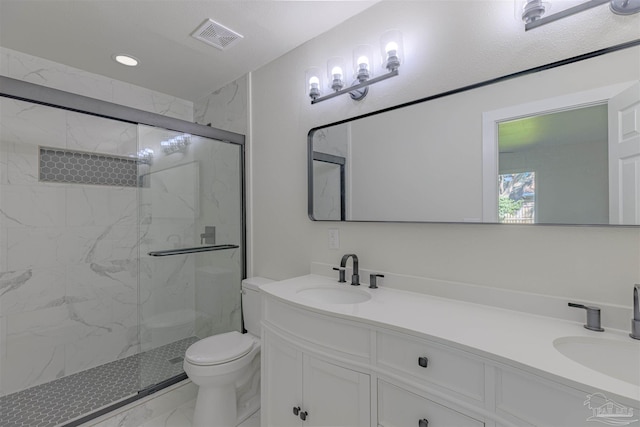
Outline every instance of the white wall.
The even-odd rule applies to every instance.
[[[343,253],[356,252],[365,268],[580,299],[631,305],[631,287],[640,280],[640,230],[627,228],[585,227],[544,227],[436,224],[331,223],[312,222],[307,218],[306,135],[310,128],[502,75],[638,38],[640,15],[625,17],[613,15],[604,5],[529,32],[524,31],[522,22],[515,19],[512,1],[435,1],[413,2],[398,1],[381,3],[252,73],[251,85],[252,115],[252,240],[253,274],[281,279],[309,273],[311,260],[336,264]],[[352,48],[361,43],[376,44],[380,33],[389,27],[403,30],[406,59],[399,76],[373,86],[367,98],[358,104],[344,96],[312,106],[303,91],[305,69],[315,65],[322,66],[329,57],[339,55],[350,58]],[[337,226],[340,230],[340,250],[327,249],[327,228]]]

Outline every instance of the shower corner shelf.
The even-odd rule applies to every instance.
[[[148,252],[148,256],[160,257],[164,256],[181,255],[186,254],[206,252],[223,250],[232,249],[236,249],[240,247],[238,245],[228,244],[222,244],[220,245],[209,245],[167,250],[154,251]]]

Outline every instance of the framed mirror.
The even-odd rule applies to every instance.
[[[308,134],[309,217],[317,221],[361,221],[603,225],[640,225],[640,39],[631,42],[425,98],[365,115],[311,129]]]

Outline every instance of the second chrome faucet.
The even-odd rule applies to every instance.
[[[588,306],[581,304],[571,303],[571,302],[567,305],[571,307],[585,309],[587,314],[587,322],[584,326],[585,328],[590,330],[599,332],[603,332],[604,330],[601,325],[601,311],[599,307],[592,306]]]

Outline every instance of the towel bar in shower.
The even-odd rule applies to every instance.
[[[155,251],[148,252],[148,255],[157,257],[166,256],[187,254],[214,251],[230,249],[236,249],[240,247],[238,245],[228,244],[223,244],[219,245],[213,245],[201,246],[185,248]]]

